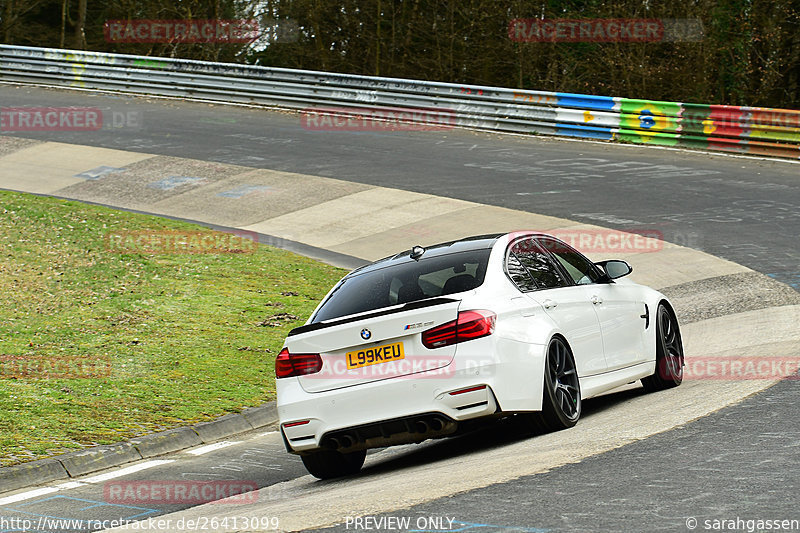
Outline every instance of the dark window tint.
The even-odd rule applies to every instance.
[[[394,263],[382,268],[354,274],[343,279],[313,317],[312,324],[341,317],[411,302],[431,297],[443,296],[474,289],[483,283],[491,249],[482,249],[428,257],[424,257],[417,262],[409,259]]]
[[[591,261],[581,254],[563,242],[541,237],[538,241],[541,246],[550,252],[554,256],[576,284],[590,284],[596,282],[600,277],[600,273]]]
[[[525,239],[515,243],[510,251],[510,255],[514,256],[519,263],[533,280],[537,288],[552,288],[568,285],[565,281],[546,253],[537,245],[533,239]],[[521,286],[520,290],[530,290]]]
[[[520,290],[524,292],[534,290],[538,288],[532,277],[528,273],[515,254],[509,253],[506,264],[507,271],[511,279]]]

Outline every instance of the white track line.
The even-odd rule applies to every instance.
[[[232,445],[238,444],[242,441],[223,441],[217,443],[204,446],[192,450],[188,450],[187,453],[198,456],[217,450],[225,448]]]
[[[174,460],[152,460],[103,474],[80,480],[85,483],[98,483],[126,475],[157,466],[174,462]]]
[[[98,483],[160,465],[174,462],[174,460],[155,460],[149,461],[110,472],[78,481],[71,481],[62,483],[52,487],[46,487],[32,490],[16,494],[8,497],[0,498],[0,506],[6,505],[53,493],[63,489],[71,489],[81,487],[91,483]]]
[[[74,481],[69,481],[71,482],[67,482],[57,485],[56,484],[56,488],[61,489],[69,489],[81,487],[86,485],[86,483]]]
[[[17,494],[0,499],[0,506],[6,505],[44,495],[59,491],[59,489],[55,487],[46,487]]]

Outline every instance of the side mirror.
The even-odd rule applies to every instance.
[[[605,273],[608,280],[618,279],[627,275],[633,271],[632,267],[625,261],[621,260],[608,260],[596,263],[596,265],[602,268]]]

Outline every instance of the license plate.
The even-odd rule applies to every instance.
[[[398,342],[390,344],[357,350],[346,354],[348,369],[355,369],[371,365],[400,360],[404,359],[404,355],[403,344]]]

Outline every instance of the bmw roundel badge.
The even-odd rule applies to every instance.
[[[360,334],[362,338],[362,339],[366,340],[370,339],[372,334],[371,333],[369,329],[365,328],[363,329],[362,329]]]

